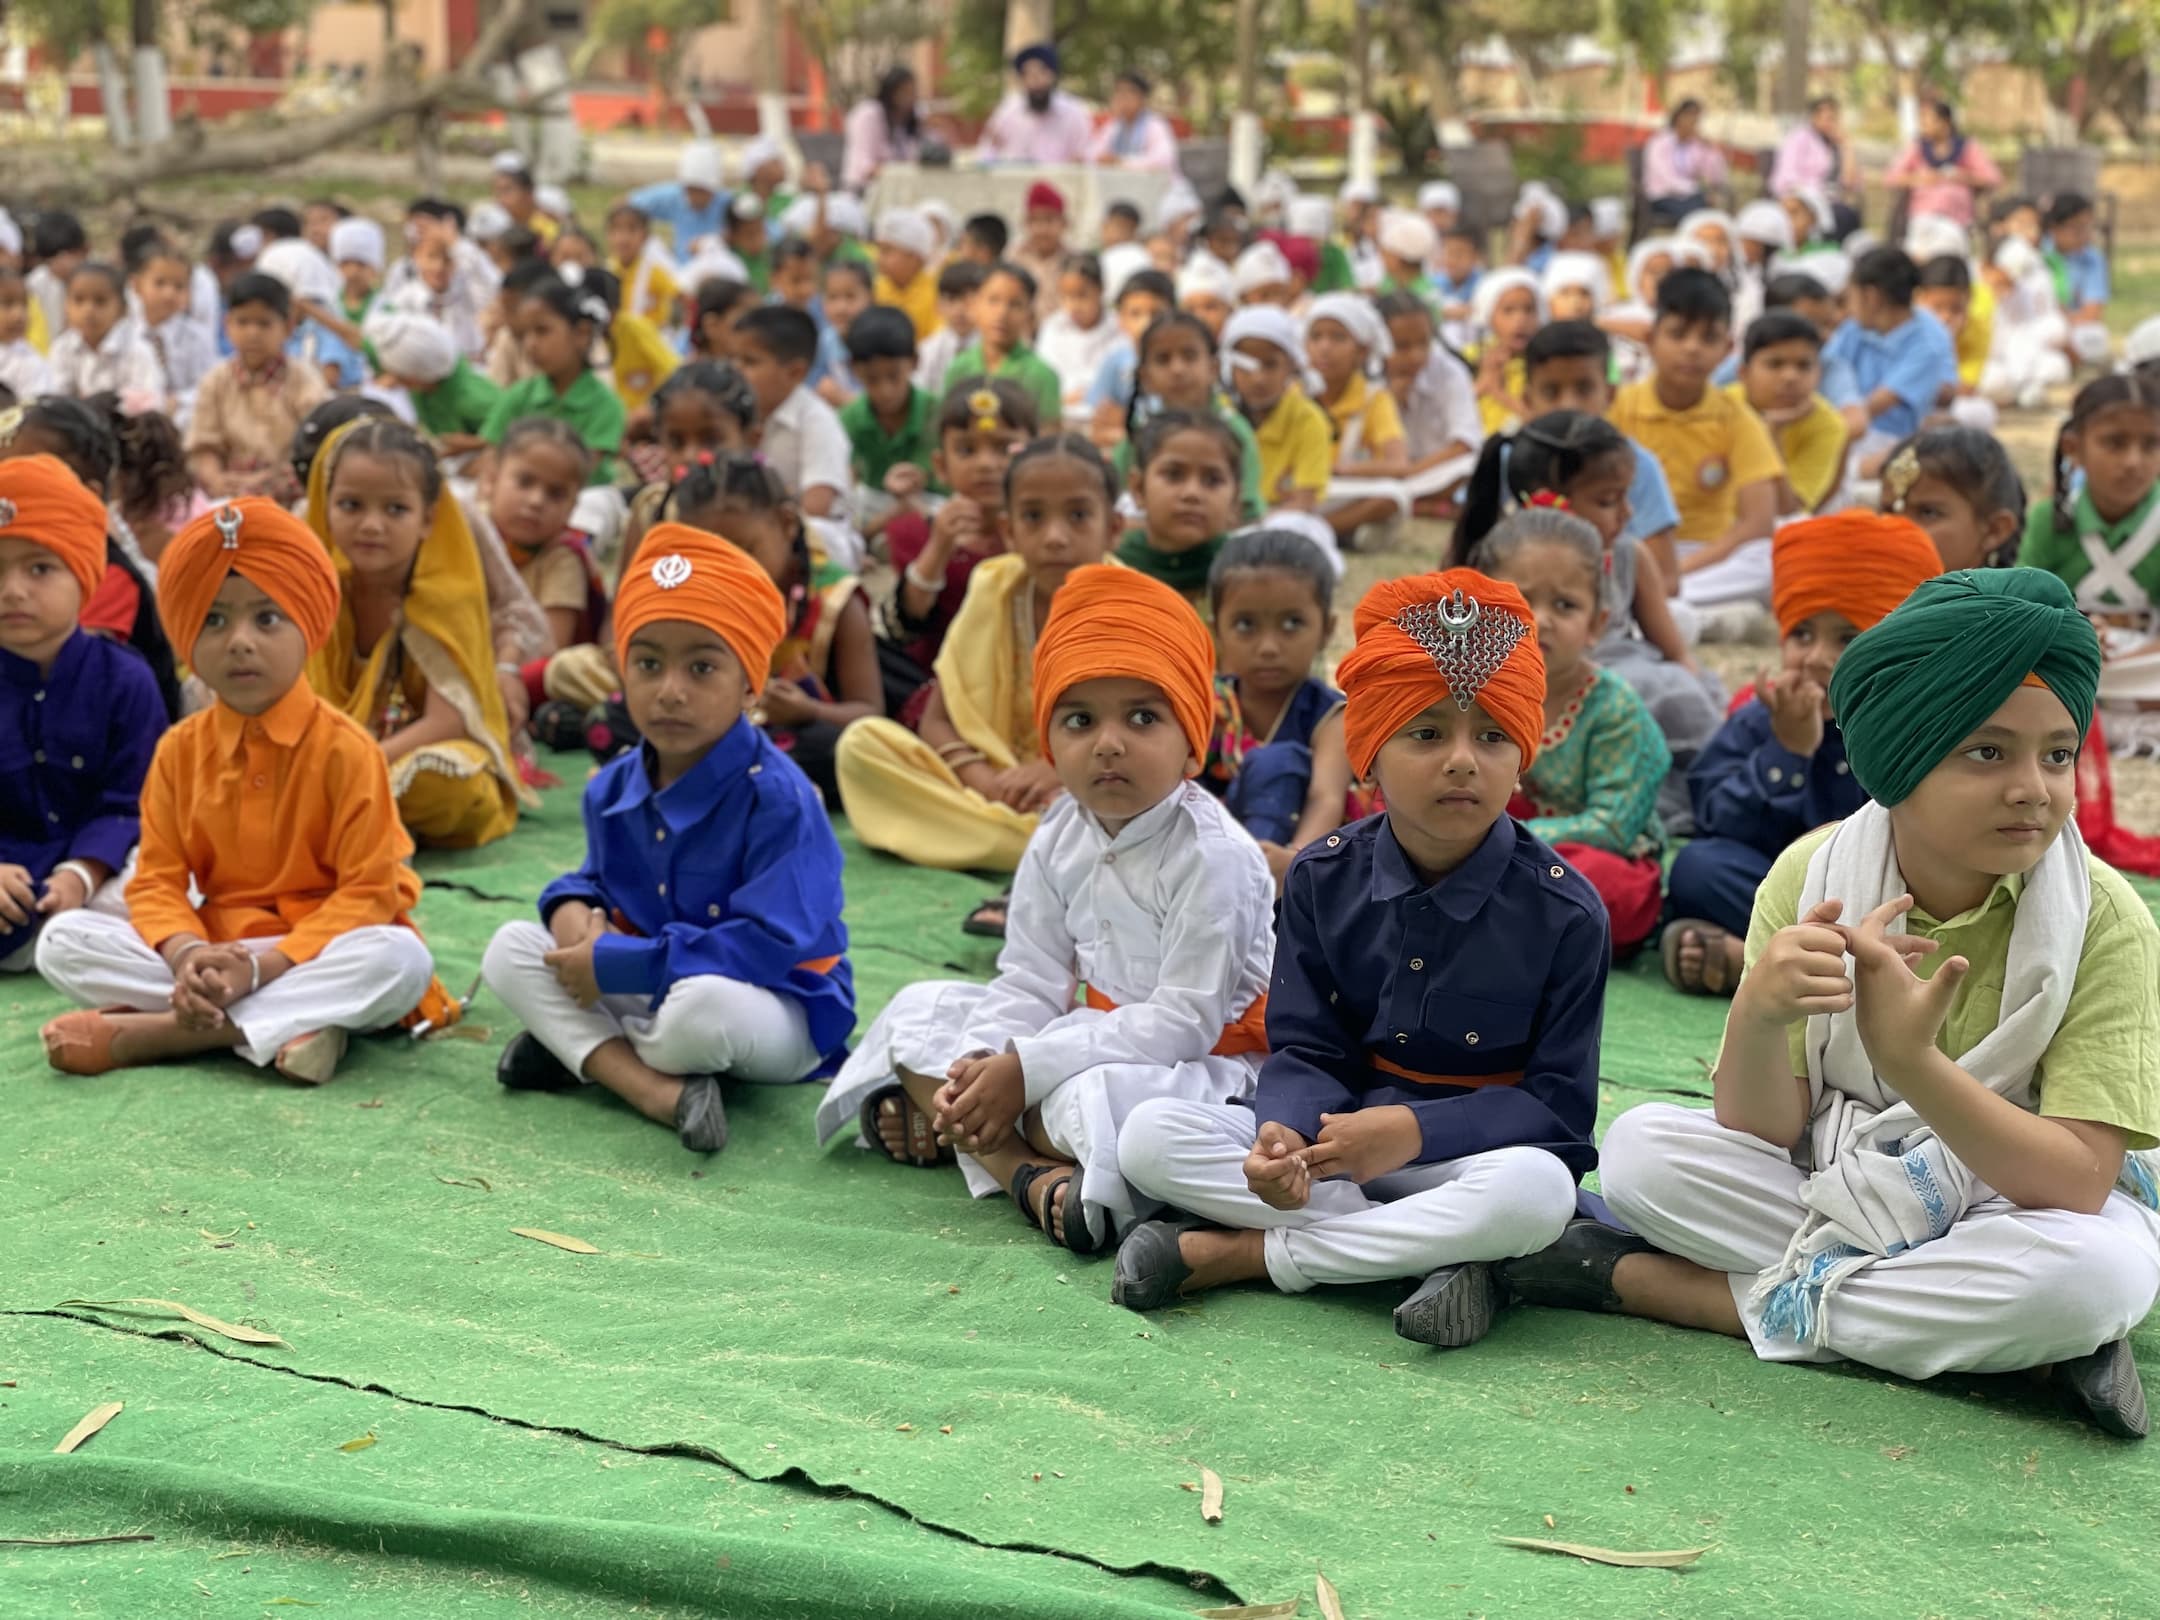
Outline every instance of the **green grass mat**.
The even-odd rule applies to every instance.
[[[345,1613],[696,1612],[738,1615],[1143,1615],[1307,1593],[1324,1567],[1352,1616],[2139,1615],[2159,1497],[2148,1452],[2103,1441],[2006,1382],[1916,1387],[1848,1371],[1758,1365],[1739,1344],[1628,1321],[1525,1311],[1471,1349],[1438,1356],[1391,1336],[1392,1289],[1227,1293],[1145,1320],[1108,1303],[1108,1268],[1053,1251],[1001,1204],[967,1200],[956,1179],[811,1147],[814,1088],[735,1090],[729,1151],[702,1161],[603,1096],[509,1096],[491,1080],[502,1012],[483,998],[494,1041],[363,1042],[333,1087],[296,1091],[227,1062],[69,1082],[44,1071],[34,1033],[58,1002],[35,980],[0,981],[0,1079],[10,1101],[0,1151],[0,1306],[0,1403],[0,1538],[154,1532],[156,1543],[0,1550],[0,1613],[244,1613],[285,1595]],[[992,952],[956,931],[982,881],[903,868],[850,849],[851,924],[865,1012],[913,977],[990,968]],[[468,981],[489,933],[578,853],[569,789],[503,847],[428,861],[423,919],[448,979]],[[1604,1118],[1652,1094],[1704,1095],[1722,1009],[1671,995],[1648,964],[1614,975],[1606,1029]],[[1690,1571],[1614,1570],[1500,1548],[1496,1535],[1544,1536],[1629,1549],[1713,1547]],[[174,1321],[60,1303],[154,1296],[282,1334],[285,1347],[233,1344]],[[81,1414],[109,1399],[129,1409],[71,1458],[43,1456]],[[1205,1465],[1227,1481],[1226,1521],[1206,1526],[1190,1489]],[[573,1234],[603,1251],[582,1257],[512,1235],[512,1226]]]

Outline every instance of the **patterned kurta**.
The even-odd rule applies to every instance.
[[[1621,677],[1601,667],[1542,739],[1536,761],[1522,783],[1536,813],[1528,828],[1547,844],[1581,844],[1631,859],[1660,851],[1665,836],[1657,814],[1657,797],[1672,760],[1666,741],[1643,701]]]

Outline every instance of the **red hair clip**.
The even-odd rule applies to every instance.
[[[1528,507],[1564,511],[1570,510],[1570,504],[1565,496],[1549,491],[1538,491],[1529,496],[1525,503]]]

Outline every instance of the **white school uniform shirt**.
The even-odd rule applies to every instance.
[[[1043,815],[1015,876],[998,976],[985,990],[961,1047],[963,1052],[1013,1051],[1021,1059],[1026,1100],[1032,1106],[1088,1068],[1117,1064],[1163,1067],[1207,1057],[1224,1033],[1267,990],[1273,965],[1275,886],[1260,848],[1213,794],[1188,780],[1112,838],[1071,796],[1060,797]],[[1073,1005],[1082,982],[1117,1005],[1107,1013]]]
[[[54,337],[47,355],[53,375],[53,392],[79,398],[107,391],[122,394],[140,391],[162,400],[167,393],[166,373],[133,319],[122,316],[94,349],[73,329]]]
[[[1436,344],[1412,385],[1408,398],[1398,404],[1410,456],[1415,460],[1430,455],[1448,443],[1459,441],[1474,455],[1483,444],[1484,430],[1473,378],[1466,364]]]
[[[1106,313],[1093,328],[1080,328],[1061,310],[1042,323],[1035,345],[1037,353],[1058,375],[1065,416],[1086,416],[1085,398],[1110,350],[1122,340],[1121,327]],[[1042,425],[1045,432],[1056,431],[1048,424]]]
[[[853,482],[851,443],[837,413],[822,399],[799,385],[766,420],[761,435],[760,452],[799,501],[807,489],[823,485],[836,490],[839,500],[829,516],[844,520]]]
[[[920,343],[918,349],[918,364],[914,378],[915,384],[942,402],[945,392],[945,382],[949,368],[965,341],[950,326],[943,326],[928,339]]]
[[[177,413],[191,414],[193,399],[204,377],[218,364],[220,358],[213,335],[184,310],[155,327],[143,326],[143,334],[163,366],[169,395],[175,400]]]
[[[48,362],[25,337],[0,346],[0,384],[4,384],[21,403],[54,391],[52,373]]]

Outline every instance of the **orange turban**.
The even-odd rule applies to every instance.
[[[56,553],[76,579],[86,604],[102,581],[107,565],[107,527],[105,507],[68,466],[53,456],[43,454],[0,461],[0,537],[24,539]]]
[[[1196,759],[1205,759],[1213,726],[1215,654],[1212,639],[1189,602],[1171,587],[1133,569],[1094,563],[1074,570],[1056,593],[1033,657],[1034,718],[1047,756],[1053,711],[1063,694],[1078,684],[1097,678],[1124,677],[1151,682],[1162,688]]]
[[[1530,608],[1516,587],[1464,568],[1382,582],[1368,591],[1354,613],[1356,644],[1337,669],[1337,679],[1346,696],[1345,734],[1350,763],[1360,777],[1368,776],[1381,745],[1407,722],[1443,698],[1453,696],[1462,709],[1476,702],[1521,750],[1524,771],[1533,763],[1544,728],[1545,666]]]
[[[775,650],[786,633],[786,613],[782,598],[764,569],[740,549],[713,534],[678,523],[663,523],[646,532],[628,576],[621,583],[615,600],[614,621],[618,667],[626,664],[630,640],[643,626],[660,621],[682,621],[708,628],[720,637],[741,665],[754,691],[763,689]]]
[[[1789,635],[1796,625],[1824,611],[1840,614],[1864,632],[1883,620],[1921,584],[1943,572],[1941,560],[1929,535],[1907,518],[1856,509],[1785,525],[1773,541],[1773,609],[1782,634]]]
[[[325,645],[336,622],[340,604],[339,578],[323,543],[305,523],[276,502],[262,497],[248,497],[198,515],[171,541],[160,559],[158,598],[160,616],[177,655],[188,659],[213,603],[229,574],[238,573],[272,599],[302,632],[311,655]]]

